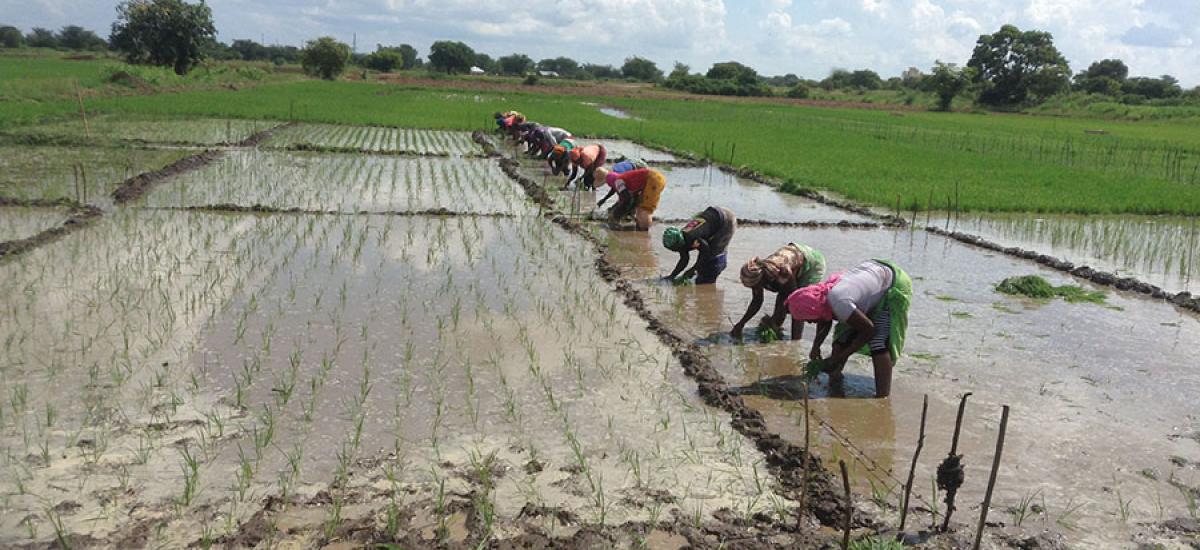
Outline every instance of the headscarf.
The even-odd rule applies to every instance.
[[[679,251],[683,249],[685,244],[685,238],[682,230],[676,227],[669,227],[664,232],[662,238],[663,245],[668,249],[674,251]]]
[[[594,177],[595,181],[607,182],[607,177],[609,173],[608,169],[604,167],[597,167],[594,172]]]
[[[789,312],[794,319],[805,321],[829,321],[833,319],[833,311],[828,302],[827,295],[840,279],[841,272],[820,283],[801,288],[793,292],[785,302]]]

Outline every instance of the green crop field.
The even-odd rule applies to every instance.
[[[88,112],[158,116],[203,116],[467,130],[486,126],[493,111],[516,108],[536,120],[568,128],[580,135],[622,137],[752,169],[785,182],[785,189],[819,189],[890,209],[915,210],[956,208],[964,210],[1094,213],[1200,214],[1200,135],[1194,118],[1126,122],[1099,118],[874,110],[820,107],[795,103],[671,98],[617,98],[558,95],[500,83],[492,90],[469,89],[461,80],[446,80],[440,89],[366,82],[304,81],[266,82],[236,90],[218,87],[152,94],[120,95],[103,94],[85,100]],[[0,123],[8,125],[78,117],[75,100],[61,98],[41,101],[0,102]],[[36,72],[40,79],[62,63],[64,78],[82,78],[80,66],[102,71],[100,64],[59,61]],[[622,108],[637,119],[618,119],[602,114],[590,102]],[[19,74],[24,58],[0,58],[0,74]]]

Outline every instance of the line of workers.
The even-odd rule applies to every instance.
[[[893,369],[903,348],[913,284],[909,275],[893,262],[885,259],[869,259],[844,271],[828,275],[824,255],[812,246],[791,242],[765,257],[747,259],[739,271],[740,282],[753,293],[745,314],[732,327],[731,336],[741,338],[747,323],[761,311],[767,291],[775,294],[774,309],[760,320],[759,331],[780,332],[787,316],[791,316],[791,339],[800,340],[805,322],[816,324],[816,333],[808,359],[829,375],[831,385],[840,384],[845,363],[855,351],[872,357],[876,397],[889,396]],[[574,184],[590,190],[605,184],[610,190],[596,206],[601,207],[615,194],[617,201],[608,211],[608,223],[612,229],[626,228],[631,217],[635,230],[648,231],[667,179],[640,159],[619,159],[609,168],[607,150],[602,144],[580,145],[569,131],[528,121],[522,113],[513,111],[495,114],[498,132],[525,146],[525,154],[546,160],[554,175],[566,175],[565,190]],[[680,227],[667,227],[661,239],[666,248],[679,254],[679,260],[666,279],[675,283],[693,280],[695,284],[713,284],[727,266],[727,249],[737,230],[736,213],[722,206],[710,206]],[[833,335],[831,354],[825,357],[820,349],[832,331]],[[694,264],[690,261],[692,250],[697,252]]]

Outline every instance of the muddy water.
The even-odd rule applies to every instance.
[[[269,148],[284,148],[302,146],[325,148],[352,149],[374,152],[434,154],[463,156],[480,154],[480,150],[467,132],[331,125],[323,124],[300,124],[278,130],[264,145]]]
[[[66,209],[52,208],[0,207],[0,242],[29,238],[43,231],[59,226],[69,217]]]
[[[702,405],[671,355],[594,272],[594,251],[536,216],[516,219],[214,214],[125,210],[16,261],[2,264],[4,318],[5,361],[2,369],[5,391],[14,404],[0,422],[5,472],[0,488],[8,497],[0,528],[2,544],[54,540],[45,507],[52,506],[70,534],[119,542],[145,524],[156,525],[154,543],[182,547],[209,531],[215,538],[238,529],[268,497],[312,499],[370,498],[382,507],[384,488],[404,505],[472,501],[480,467],[494,472],[491,490],[483,490],[500,522],[513,520],[528,503],[572,511],[581,521],[616,523],[708,515],[724,506],[746,514],[792,504],[775,498],[758,453],[730,428],[726,417]],[[300,508],[271,515],[282,525],[330,521],[332,510]],[[360,506],[341,517],[376,513]],[[188,456],[198,460],[195,477],[189,477]],[[188,478],[195,480],[195,493],[184,499]]]
[[[594,143],[603,145],[607,151],[607,157],[611,163],[622,157],[639,158],[648,162],[668,162],[680,160],[673,155],[640,145],[631,141],[610,139],[577,138],[577,142],[581,144],[590,144]]]
[[[960,493],[958,521],[973,523],[985,485],[1002,404],[1013,406],[1004,458],[991,518],[1013,524],[1023,498],[1045,509],[1023,520],[1026,528],[1061,530],[1069,539],[1085,546],[1124,547],[1144,530],[1136,523],[1188,515],[1182,490],[1200,486],[1200,421],[1194,401],[1200,390],[1194,351],[1200,343],[1200,321],[1167,305],[1117,293],[1110,294],[1107,305],[1032,302],[996,294],[991,287],[1005,276],[1037,273],[1053,281],[1084,284],[1033,264],[985,253],[927,233],[903,231],[740,229],[730,248],[730,266],[715,287],[669,287],[650,280],[667,273],[678,257],[658,246],[661,224],[648,234],[612,233],[610,257],[639,279],[662,313],[705,344],[724,372],[769,419],[771,427],[792,440],[802,441],[800,362],[810,349],[811,326],[802,343],[732,345],[726,334],[751,297],[737,282],[737,267],[749,256],[766,254],[790,240],[820,247],[834,270],[848,267],[865,258],[892,257],[914,277],[915,293],[906,350],[894,377],[892,398],[874,401],[870,362],[859,357],[848,368],[846,398],[831,398],[823,377],[812,389],[814,428],[827,455],[852,456],[861,492],[895,503],[897,494],[884,488],[904,478],[916,439],[922,394],[930,395],[930,431],[913,492],[925,507],[935,500],[930,488],[935,466],[948,450],[958,396],[971,391],[961,450],[966,454],[967,482]],[[915,521],[929,522],[928,512]]]
[[[1200,222],[1195,218],[1160,216],[1084,216],[1029,214],[962,214],[955,216],[940,214],[930,217],[920,214],[919,219],[936,226],[981,236],[999,244],[1029,249],[1071,261],[1077,265],[1087,265],[1124,276],[1131,276],[1173,292],[1188,291],[1200,294],[1200,227]]]
[[[864,216],[844,211],[804,198],[776,192],[771,187],[738,177],[710,167],[698,168],[660,167],[667,180],[667,186],[662,195],[655,215],[656,219],[673,220],[687,219],[711,205],[724,206],[731,209],[742,218],[774,222],[836,222],[844,220],[855,222],[873,221]],[[561,211],[600,217],[617,199],[611,198],[602,209],[595,205],[609,190],[603,186],[599,191],[582,191],[577,194],[573,188],[554,195]],[[559,189],[565,181],[565,176],[553,176],[544,161],[526,160],[521,165],[526,176],[550,189]]]
[[[228,152],[217,162],[202,169],[175,176],[157,187],[145,200],[146,205],[159,207],[228,204],[243,206],[263,205],[275,208],[347,212],[420,211],[442,208],[457,212],[520,214],[533,211],[519,187],[501,172],[494,161],[483,159],[429,158],[239,150]]]

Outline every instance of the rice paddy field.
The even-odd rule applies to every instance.
[[[1100,285],[1029,259],[953,239],[954,230],[1149,282],[1170,294],[1194,289],[1196,188],[1189,179],[1199,141],[1172,121],[1140,124],[1029,117],[859,112],[754,102],[721,103],[394,88],[364,83],[292,82],[229,92],[211,90],[87,100],[89,127],[68,109],[38,124],[10,126],[0,136],[0,243],[27,242],[0,261],[0,547],[444,548],[682,548],[839,547],[846,516],[854,549],[876,536],[923,548],[970,548],[989,492],[983,548],[1195,548],[1200,494],[1200,385],[1193,352],[1200,344],[1200,315],[1168,300]],[[833,272],[874,257],[893,258],[914,277],[909,336],[888,399],[875,399],[870,360],[851,359],[844,392],[802,375],[812,337],[768,343],[751,327],[742,341],[728,334],[751,298],[738,279],[740,263],[792,241],[820,248]],[[545,166],[489,131],[490,112],[511,107],[601,141],[612,158],[637,155],[665,174],[668,184],[650,232],[609,230],[596,191],[568,189]],[[710,205],[728,206],[742,219],[716,286],[663,283],[678,256],[660,246],[662,231]],[[995,290],[1001,279],[1025,274],[1103,294],[1096,303],[1014,297]],[[963,457],[964,481],[946,534],[947,496],[936,480],[954,438]],[[1003,405],[1011,408],[994,491],[988,489]],[[953,436],[959,400],[969,391],[960,437]],[[57,104],[44,100],[35,110],[53,115]],[[901,504],[912,467],[911,502]],[[839,463],[846,465],[848,506]]]

